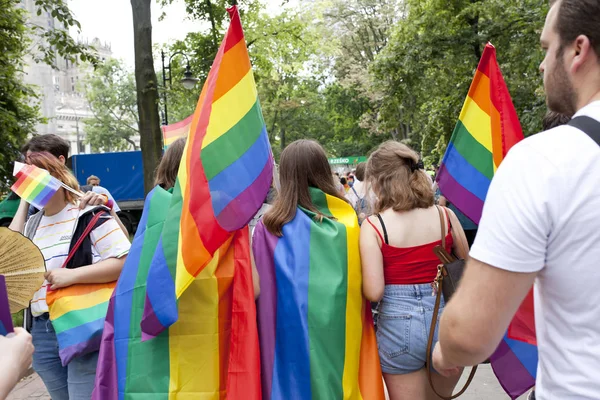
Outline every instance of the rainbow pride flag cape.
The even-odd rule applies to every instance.
[[[378,352],[370,306],[362,295],[362,279],[359,249],[359,226],[355,213],[350,204],[311,187],[311,197],[318,210],[327,217],[319,223],[312,212],[299,207],[293,220],[283,226],[283,237],[272,235],[260,221],[254,231],[253,249],[261,284],[261,293],[257,304],[261,355],[263,400],[353,399],[384,400],[384,394]]]
[[[161,128],[163,133],[163,145],[165,150],[175,141],[180,138],[187,137],[189,133],[190,128],[193,117],[193,115],[185,119],[176,123],[167,125],[163,125]]]
[[[36,166],[15,162],[13,174],[18,180],[12,185],[11,190],[13,191],[23,199],[38,209],[42,209],[62,185],[60,181],[49,174],[49,172]]]
[[[523,133],[507,87],[497,62],[495,49],[489,42],[485,48],[455,129],[443,159],[437,179],[442,194],[471,220],[478,224],[480,220],[484,203],[491,180],[496,170],[512,146],[523,139]],[[535,385],[537,358],[537,346],[516,341],[505,335],[494,355],[490,358],[492,367],[501,385],[513,400]],[[523,314],[519,309],[516,319]],[[527,298],[522,307],[529,305]]]
[[[191,124],[190,131],[180,166],[171,203],[162,234],[149,271],[146,302],[142,323],[143,339],[151,339],[178,320],[177,301],[200,274],[212,263],[217,251],[224,252],[223,246],[230,241],[235,232],[248,224],[265,200],[272,180],[273,158],[259,101],[237,7],[228,9],[231,22],[201,93]]]
[[[472,221],[478,224],[480,220],[484,202],[492,178],[496,170],[512,146],[524,138],[518,117],[496,59],[496,50],[489,42],[485,48],[454,131],[441,164],[437,180],[442,194]]]

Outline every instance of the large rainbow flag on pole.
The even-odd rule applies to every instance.
[[[442,194],[462,212],[473,221],[478,224],[480,220],[486,195],[494,173],[512,146],[524,138],[521,126],[509,92],[498,65],[494,46],[488,43],[485,47],[458,121],[443,159],[437,179]],[[537,346],[515,340],[506,335],[490,359],[494,371],[500,383],[513,400],[535,385],[537,361]],[[515,319],[523,327],[523,311],[519,310]],[[530,294],[521,307],[528,310],[532,298]],[[524,324],[528,326],[533,325],[533,320]]]
[[[261,282],[261,293],[257,303],[261,354],[263,400],[351,399],[356,400],[384,400],[382,377],[370,306],[362,294],[362,277],[358,242],[360,230],[355,212],[349,204],[311,187],[312,202],[325,217],[320,223],[314,213],[299,207],[293,220],[284,225],[282,238],[272,235],[260,221],[254,231],[253,250]]]

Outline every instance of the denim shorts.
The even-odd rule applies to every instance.
[[[389,374],[406,374],[415,372],[425,367],[427,344],[436,297],[432,295],[432,288],[430,284],[418,284],[414,285],[386,285],[383,298],[379,304],[377,322],[377,339],[382,371]],[[438,333],[438,325],[435,328],[434,345],[437,341]],[[444,304],[442,297],[438,316],[442,312]]]

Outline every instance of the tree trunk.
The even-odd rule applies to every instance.
[[[139,124],[140,142],[144,171],[144,182],[145,192],[147,193],[154,187],[154,174],[162,154],[162,138],[158,108],[158,98],[157,81],[152,53],[151,0],[131,0],[133,16],[135,63],[135,70]]]

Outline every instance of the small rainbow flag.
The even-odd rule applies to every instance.
[[[485,48],[454,131],[443,159],[437,179],[442,194],[472,221],[478,224],[480,220],[484,202],[492,178],[496,170],[512,146],[524,138],[518,117],[496,59],[496,50],[489,42]]]
[[[523,133],[507,87],[497,62],[495,47],[488,43],[485,48],[455,129],[443,159],[437,179],[442,194],[472,221],[478,224],[481,218],[484,202],[494,173],[512,146],[523,139]],[[513,400],[535,385],[536,371],[538,353],[535,345],[514,340],[506,334],[495,353],[490,358],[492,367],[501,385]],[[525,323],[521,318],[524,315],[522,309],[532,303],[531,292],[512,322],[520,325],[533,326],[532,314]]]
[[[380,364],[370,305],[363,296],[361,266],[358,242],[360,230],[355,212],[346,202],[311,187],[311,197],[318,210],[327,217],[318,223],[315,213],[299,207],[293,220],[284,225],[282,238],[272,235],[260,221],[254,231],[253,250],[260,278],[261,292],[257,305],[264,400],[295,399],[337,399],[384,400],[384,394]]]
[[[168,216],[149,272],[145,310],[142,326],[145,340],[154,337],[178,320],[177,301],[197,276],[205,270],[218,250],[231,239],[233,233],[247,225],[265,201],[272,180],[273,158],[259,101],[237,7],[228,8],[231,23],[217,54],[201,95],[191,123],[190,132],[182,158]]]
[[[63,184],[59,180],[51,176],[49,172],[36,166],[15,162],[13,173],[17,180],[11,189],[23,199],[38,209],[42,209]]]
[[[163,133],[163,139],[164,151],[175,141],[180,138],[187,137],[189,133],[193,115],[191,115],[185,119],[176,123],[167,125],[163,125],[161,128]]]

